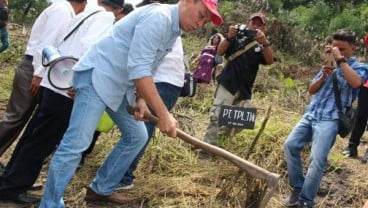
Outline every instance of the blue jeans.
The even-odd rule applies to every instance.
[[[96,176],[91,185],[92,189],[98,194],[107,195],[111,194],[121,178],[121,172],[125,173],[127,169],[146,142],[148,138],[144,123],[136,121],[133,117],[127,113],[126,108],[128,104],[126,97],[123,101],[117,112],[114,112],[104,104],[95,91],[91,81],[92,70],[80,72],[74,72],[74,79],[76,94],[70,121],[69,126],[63,137],[63,138],[52,159],[49,167],[48,178],[46,185],[44,194],[39,207],[65,207],[62,197],[68,183],[71,179],[79,163],[82,154],[90,145],[96,127],[103,112],[106,110],[119,129],[122,133],[122,137],[113,149],[103,164],[99,169]]]
[[[161,98],[168,109],[169,111],[173,108],[177,101],[180,95],[181,89],[180,87],[166,83],[155,83],[157,89]],[[133,162],[130,166],[128,170],[123,177],[120,182],[120,184],[127,185],[129,185],[133,183],[134,178],[135,178],[133,173],[136,169],[139,161],[143,155],[149,143],[149,142],[153,135],[155,128],[156,124],[152,122],[145,122],[148,134],[148,138],[149,138],[144,146],[136,157]],[[152,113],[154,113],[153,110]]]
[[[4,51],[8,48],[10,44],[9,42],[9,38],[8,34],[7,27],[2,27],[4,28],[0,28],[0,38],[1,44],[0,49],[0,53]]]
[[[323,171],[328,159],[328,153],[334,144],[338,130],[338,120],[317,120],[303,117],[289,135],[284,144],[284,154],[287,164],[287,168],[290,185],[297,191],[300,192],[299,200],[305,202],[309,205],[313,205],[315,197],[319,188],[323,175]],[[303,174],[302,160],[300,154],[306,144],[310,143],[312,141],[309,165],[305,177]]]

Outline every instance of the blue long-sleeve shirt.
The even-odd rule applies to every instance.
[[[336,104],[333,86],[333,79],[330,75],[325,81],[323,85],[315,95],[314,94],[310,103],[307,107],[305,111],[304,115],[318,120],[333,120],[339,118],[338,111]],[[346,112],[347,107],[351,107],[351,103],[353,102],[356,97],[359,88],[353,89],[344,78],[341,68],[337,67],[337,75],[338,83],[340,91],[342,107],[343,112]],[[349,66],[358,74],[362,81],[366,80],[368,76],[368,65],[357,61],[355,57],[351,57],[348,61]],[[321,69],[318,74],[313,78],[312,82],[316,81],[323,74]]]
[[[177,37],[181,35],[181,31],[179,25],[179,14],[177,5],[170,5],[152,4],[147,6],[137,9],[116,23],[109,34],[93,45],[85,55],[80,60],[73,69],[76,71],[81,71],[93,69],[92,78],[92,82],[95,89],[98,94],[108,107],[113,110],[117,110],[121,103],[126,94],[131,102],[134,100],[134,93],[130,93],[134,88],[134,80],[154,75],[154,70],[157,66],[162,58],[170,51]],[[137,12],[140,10],[146,10],[143,12]]]

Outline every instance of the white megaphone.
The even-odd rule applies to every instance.
[[[49,81],[52,86],[57,89],[62,90],[66,90],[72,88],[72,83],[73,73],[72,68],[78,60],[78,59],[75,58],[70,56],[61,56],[59,52],[55,47],[52,46],[48,46],[43,49],[42,54],[42,62],[43,66],[48,67],[49,67],[47,75]]]

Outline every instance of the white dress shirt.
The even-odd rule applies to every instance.
[[[61,36],[63,37],[58,45],[58,49],[62,57],[63,56],[71,56],[79,59],[90,47],[94,43],[102,37],[105,36],[112,27],[115,20],[114,13],[105,11],[103,7],[97,7],[99,8],[94,8],[88,11],[85,11],[79,14],[71,21],[66,33]],[[41,86],[42,86],[62,95],[69,97],[66,93],[66,90],[60,90],[55,88],[50,84],[49,80],[46,76],[42,79]],[[63,40],[78,24],[86,17],[97,10],[101,11],[94,14],[86,19],[65,41]]]
[[[157,83],[161,82],[168,83],[175,86],[182,87],[183,87],[184,83],[185,66],[184,65],[184,55],[181,37],[179,36],[173,46],[172,51],[167,54],[162,60],[156,69],[153,75],[154,82]]]
[[[32,63],[35,69],[34,76],[42,77],[44,72],[42,64],[42,51],[45,46],[50,45],[56,45],[60,40],[67,27],[72,19],[75,15],[75,12],[69,1],[65,1],[58,3],[54,3],[45,9],[38,17],[32,27],[30,38],[27,45],[26,54],[33,56],[33,61]]]

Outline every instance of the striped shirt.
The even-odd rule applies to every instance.
[[[333,87],[333,80],[331,75],[325,81],[323,85],[315,95],[314,94],[310,103],[305,110],[304,117],[307,117],[318,120],[333,120],[339,118],[335,98]],[[347,108],[352,106],[351,105],[357,96],[359,88],[352,88],[344,78],[341,67],[337,67],[336,72],[337,73],[338,85],[340,90],[342,106],[343,112],[346,112]],[[355,57],[351,57],[348,61],[349,66],[355,70],[355,71],[361,79],[363,81],[367,80],[368,72],[368,65],[357,61]],[[318,74],[313,78],[312,82],[316,81],[323,74],[321,69]]]

